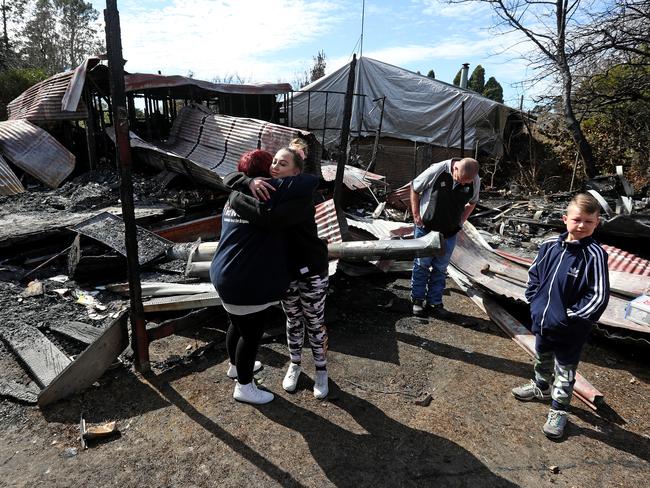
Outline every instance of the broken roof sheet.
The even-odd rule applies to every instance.
[[[180,110],[172,128],[169,138],[164,144],[154,145],[132,135],[131,146],[138,149],[148,163],[160,168],[183,174],[214,187],[223,188],[221,181],[222,177],[236,170],[240,156],[245,152],[256,149],[262,149],[274,153],[283,146],[287,146],[293,138],[300,136],[308,140],[310,158],[320,162],[321,149],[314,137],[308,132],[256,119],[236,117],[214,114],[200,105],[190,105]],[[309,158],[306,163],[306,171],[310,172]],[[109,137],[114,138],[113,134],[109,131]]]
[[[125,234],[125,223],[121,218],[108,212],[104,212],[91,218],[72,227],[71,230],[87,236],[100,242],[115,250],[123,256],[127,256],[126,245],[124,238]],[[173,244],[169,241],[137,225],[138,255],[139,264],[142,265],[152,261],[164,255]]]
[[[0,150],[9,161],[34,177],[52,188],[56,188],[72,171],[75,166],[75,157],[49,133],[26,120],[8,120],[0,123]]]
[[[290,84],[286,83],[266,83],[244,84],[215,83],[177,75],[166,76],[157,74],[139,73],[125,74],[125,88],[126,92],[140,92],[154,90],[160,90],[167,94],[167,89],[187,88],[191,87],[199,91],[197,92],[211,95],[216,94],[241,94],[264,95],[273,95],[291,92],[292,88]]]
[[[0,195],[12,195],[24,192],[25,190],[22,184],[3,157],[0,154]]]
[[[351,190],[370,188],[374,182],[382,182],[385,180],[385,176],[380,175],[363,170],[363,169],[348,165],[345,165],[343,180],[343,184]],[[321,170],[323,177],[326,181],[334,181],[336,177],[337,164],[329,162],[324,162],[321,166]]]
[[[390,221],[381,219],[365,218],[353,218],[347,217],[347,222],[349,227],[357,228],[365,231],[373,235],[378,239],[383,240],[402,238],[413,235],[414,228],[413,224],[401,222]]]
[[[89,70],[96,66],[99,62],[99,58],[89,58],[73,70],[57,74],[32,86],[7,105],[9,120],[25,119],[35,122],[58,120],[79,120],[87,118],[87,109],[81,97],[87,74]]]
[[[474,283],[487,289],[496,294],[520,300],[525,301],[524,293],[528,277],[527,266],[521,266],[495,252],[480,234],[469,222],[465,222],[462,231],[457,234],[457,241],[451,259],[450,264]],[[625,318],[625,309],[628,301],[614,294],[610,294],[609,303],[598,323],[612,327],[634,330],[641,332],[650,333],[650,325],[641,325]]]

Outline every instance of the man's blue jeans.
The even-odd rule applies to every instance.
[[[443,237],[445,254],[437,257],[414,258],[411,285],[411,298],[414,300],[426,300],[427,305],[436,305],[442,303],[442,295],[445,287],[447,267],[454,249],[456,241],[456,235],[445,239]],[[428,233],[424,228],[416,226],[414,236],[416,238],[424,236]]]

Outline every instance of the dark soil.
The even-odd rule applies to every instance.
[[[92,389],[42,410],[7,400],[0,401],[0,486],[22,487],[43,486],[80,487],[93,486],[146,487],[387,486],[567,486],[645,486],[650,472],[650,415],[647,408],[650,393],[647,354],[627,355],[627,349],[602,340],[587,345],[580,371],[605,394],[606,406],[596,413],[575,399],[567,439],[552,443],[540,432],[549,406],[541,403],[518,403],[510,394],[510,388],[529,379],[533,361],[454,287],[444,301],[455,314],[453,322],[410,317],[409,279],[395,276],[348,278],[339,273],[333,280],[328,312],[330,335],[330,395],[326,401],[315,400],[312,394],[313,362],[305,349],[304,370],[296,394],[285,393],[280,386],[288,360],[282,333],[265,342],[258,353],[266,367],[258,375],[259,383],[277,395],[272,403],[258,408],[232,401],[233,382],[224,375],[228,361],[224,347],[224,314],[216,309],[214,324],[152,343],[153,372],[144,376],[125,368],[108,371]],[[41,322],[35,311],[73,316],[77,305],[46,296],[22,306],[9,307],[9,295],[22,290],[3,288],[3,321]],[[120,435],[81,450],[78,424],[82,413],[89,425],[117,419]],[[6,349],[0,349],[0,366],[4,371],[13,360]],[[431,396],[428,406],[416,404]]]

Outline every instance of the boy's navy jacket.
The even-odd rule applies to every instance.
[[[562,342],[572,342],[585,341],[595,321],[599,319],[608,304],[609,296],[608,255],[591,236],[574,242],[566,242],[566,232],[556,238],[544,242],[529,270],[527,287],[525,295],[530,304],[532,321],[532,332]]]
[[[220,241],[210,269],[210,277],[223,302],[234,305],[258,305],[280,300],[287,291],[290,280],[287,263],[286,240],[282,231],[306,218],[309,211],[313,211],[312,196],[319,179],[311,175],[299,175],[295,177],[269,180],[276,190],[268,202],[262,203],[252,197],[236,191],[232,191],[222,213],[222,227]],[[232,207],[232,202],[236,199],[242,204],[256,208],[263,207],[263,220],[254,225],[240,216]],[[240,177],[240,173],[232,175],[232,179]],[[223,182],[230,186],[227,176]]]

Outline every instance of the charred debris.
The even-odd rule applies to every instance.
[[[222,85],[176,76],[125,74],[125,84],[133,161],[133,195],[143,308],[146,321],[146,348],[151,342],[186,329],[199,327],[219,314],[220,301],[206,274],[220,232],[220,211],[228,195],[220,179],[235,169],[240,154],[255,147],[274,151],[298,136],[310,145],[306,170],[332,182],[331,188],[322,192],[316,213],[320,236],[329,243],[331,272],[354,275],[410,271],[412,257],[441,252],[441,242],[437,235],[414,240],[404,176],[417,171],[422,152],[415,151],[413,159],[394,163],[405,167],[393,177],[371,172],[381,152],[381,124],[373,138],[353,136],[349,154],[329,145],[313,130],[291,127],[291,87],[283,84]],[[5,368],[0,379],[0,395],[44,406],[90,386],[108,369],[134,360],[133,331],[128,327],[129,289],[119,173],[116,164],[108,68],[94,57],[72,71],[59,74],[32,87],[8,105],[10,119],[0,124],[0,299],[2,306],[0,355],[20,366]],[[464,230],[452,260],[451,277],[521,346],[530,350],[525,323],[504,309],[504,302],[522,302],[527,266],[541,241],[562,229],[561,216],[571,194],[528,194],[515,184],[508,190],[485,192]],[[635,194],[620,169],[617,175],[587,182],[586,187],[602,204],[604,222],[597,233],[609,252],[613,297],[600,325],[608,335],[647,340],[650,323],[629,314],[629,302],[649,292],[650,199],[647,194]],[[595,408],[603,396],[583,378],[578,381],[579,396]],[[332,192],[341,160],[345,163],[339,200],[335,203]],[[456,156],[459,149],[449,148],[443,155],[438,147],[430,155]],[[192,350],[183,361],[202,354],[202,350]],[[370,140],[371,151],[357,143]]]

